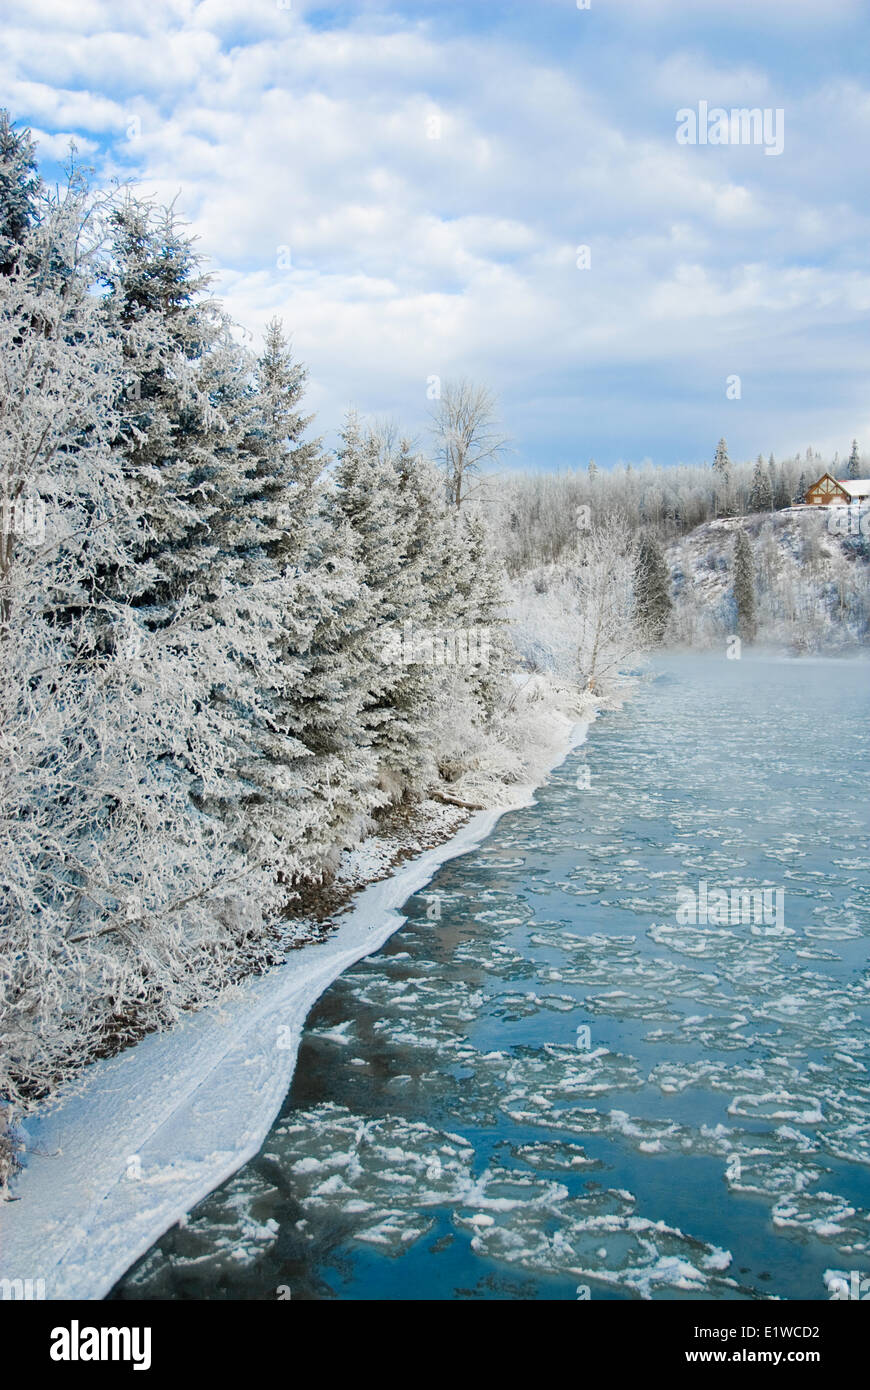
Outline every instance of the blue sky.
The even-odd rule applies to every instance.
[[[393,417],[425,443],[431,379],[469,376],[498,393],[515,466],[548,467],[708,461],[722,433],[734,458],[815,448],[844,456],[854,435],[870,454],[869,215],[870,7],[854,0],[597,0],[581,11],[574,0],[319,4],[303,0],[129,0],[123,7],[100,0],[6,0],[0,93],[17,120],[33,127],[50,174],[72,135],[100,181],[131,177],[188,218],[216,275],[216,288],[255,348],[271,315],[281,316],[310,372],[309,402],[329,443],[349,404],[375,418]],[[675,113],[700,104],[782,110],[783,152],[771,156],[758,144],[680,145]],[[589,247],[588,268],[577,267],[580,245]]]

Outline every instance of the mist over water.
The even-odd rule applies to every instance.
[[[870,1273],[870,1048],[868,1044],[870,885],[867,791],[870,667],[864,662],[672,655],[624,708],[597,721],[585,746],[554,773],[531,808],[505,816],[482,848],[443,866],[427,890],[407,903],[408,923],[383,949],[336,980],[309,1018],[292,1089],[260,1153],[163,1238],[117,1286],[114,1297],[262,1299],[569,1298],[764,1299],[826,1299],[825,1271]],[[782,914],[769,920],[680,924],[677,894],[706,888],[782,890]]]

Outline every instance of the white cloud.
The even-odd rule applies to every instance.
[[[682,44],[657,63],[641,48],[629,51],[623,88],[598,83],[594,62],[576,69],[486,34],[437,35],[432,25],[382,17],[329,31],[306,26],[304,5],[285,12],[268,0],[241,7],[226,0],[70,5],[12,0],[4,66],[12,110],[49,132],[44,151],[57,157],[73,131],[89,156],[105,143],[104,174],[135,174],[164,202],[176,198],[216,268],[231,313],[257,335],[274,312],[282,315],[312,373],[312,402],[331,431],[348,401],[373,412],[402,411],[416,429],[426,421],[425,377],[471,373],[499,388],[516,419],[536,417],[541,399],[555,399],[554,415],[564,415],[572,381],[606,369],[632,370],[639,395],[649,368],[686,385],[687,412],[697,406],[691,371],[721,356],[721,373],[759,370],[770,339],[795,373],[812,373],[814,356],[806,329],[840,324],[844,358],[867,306],[867,281],[839,259],[845,239],[866,236],[865,219],[842,180],[833,197],[836,219],[819,211],[818,187],[843,176],[845,159],[832,161],[827,135],[869,121],[870,95],[855,84],[790,93],[787,151],[775,161],[755,149],[699,150],[677,146],[669,108],[705,97],[727,104],[776,104],[778,87],[759,59],[728,64]],[[592,270],[576,269],[575,247],[592,246]],[[290,247],[292,268],[278,266],[278,247]],[[666,0],[669,17],[688,11],[680,0]],[[433,114],[441,116],[440,138],[429,139]],[[142,122],[134,140],[126,134],[132,114]],[[775,430],[777,406],[772,401],[767,426]]]

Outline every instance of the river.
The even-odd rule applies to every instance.
[[[833,1272],[870,1278],[870,1049],[868,1045],[870,862],[867,785],[870,671],[866,662],[675,654],[662,657],[628,704],[594,723],[587,743],[550,777],[533,807],[505,815],[482,847],[444,865],[426,890],[406,903],[407,924],[377,953],[338,978],[309,1016],[292,1088],[259,1154],[163,1237],[114,1289],[115,1299],[825,1299]]]

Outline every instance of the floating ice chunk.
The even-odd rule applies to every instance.
[[[774,1119],[791,1119],[804,1124],[820,1123],[824,1118],[818,1101],[811,1097],[800,1097],[783,1090],[756,1095],[741,1094],[734,1097],[728,1107],[728,1114],[751,1116],[761,1116]]]
[[[773,1225],[809,1231],[821,1239],[829,1240],[846,1254],[866,1254],[870,1237],[870,1218],[868,1212],[856,1209],[845,1199],[832,1193],[823,1192],[792,1194],[779,1200],[772,1210]]]

